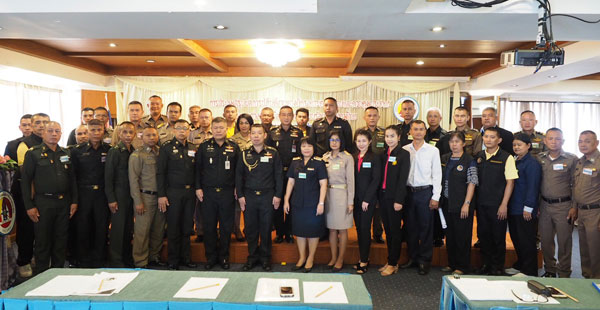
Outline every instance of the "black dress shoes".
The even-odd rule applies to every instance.
[[[198,265],[195,263],[188,261],[189,262],[184,262],[182,265],[188,268],[197,268]]]
[[[292,235],[286,235],[285,238],[286,242],[292,244],[294,243],[294,239]]]
[[[230,265],[229,261],[225,259],[226,260],[222,260],[220,264],[221,268],[226,270],[230,269]]]
[[[409,259],[409,261],[404,264],[400,265],[399,268],[401,269],[405,269],[418,267],[418,264],[415,262]]]
[[[556,273],[549,272],[545,272],[541,277],[548,278],[555,278],[557,277]]]
[[[163,267],[167,266],[167,264],[163,262],[161,262],[157,257],[156,259],[150,260],[148,264],[148,266],[153,267]]]
[[[195,241],[197,243],[202,243],[203,241],[203,235],[197,235]]]
[[[210,270],[213,269],[216,264],[216,262],[208,262],[204,265],[204,269],[206,270]]]
[[[177,264],[169,264],[168,267],[169,270],[179,270],[179,265]]]
[[[475,272],[476,274],[481,275],[487,275],[491,273],[491,266],[485,264],[480,267],[482,268],[477,269]]]
[[[252,262],[247,262],[243,265],[242,270],[244,271],[248,271],[252,269],[256,266],[256,263]]]
[[[381,237],[383,236],[375,236],[373,239],[375,240],[373,241],[379,244],[383,244],[384,242],[383,238]]]
[[[270,263],[266,263],[266,262],[262,264],[262,269],[265,271],[271,271],[272,269],[272,268]]]
[[[291,270],[293,271],[297,271],[304,268],[305,264],[304,262],[302,265],[298,266],[299,265],[294,265]]]
[[[275,239],[274,238],[274,243],[279,244],[283,242],[284,240],[284,239],[283,235],[277,235]]]
[[[430,269],[430,268],[429,264],[419,264],[418,267],[418,274],[421,275],[427,275],[429,273]]]

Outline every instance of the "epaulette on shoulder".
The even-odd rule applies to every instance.
[[[536,134],[544,136],[545,134],[541,132],[537,131],[535,131],[535,135]]]
[[[348,152],[349,151],[344,150],[344,153],[350,156],[352,155]]]
[[[323,161],[322,157],[316,156],[314,156],[313,159],[319,161]]]
[[[277,149],[273,147],[269,146],[266,146],[266,149],[273,151],[277,151]]]
[[[292,160],[299,160],[303,159],[299,156],[295,157],[294,156]]]
[[[161,128],[166,124],[164,123],[162,123],[156,126],[156,128],[157,130]]]

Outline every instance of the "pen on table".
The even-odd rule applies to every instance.
[[[555,287],[554,288],[560,293],[561,293],[571,299],[576,302],[579,302],[579,300],[570,295],[563,291]]]
[[[314,297],[317,298],[319,297],[334,287],[331,284],[329,287],[321,292]]]
[[[189,288],[188,292],[204,289],[212,287],[218,286],[221,284],[217,283],[216,284],[206,285],[206,286],[190,289]]]
[[[104,279],[102,279],[99,286],[98,291],[101,291],[102,286],[104,281]]]

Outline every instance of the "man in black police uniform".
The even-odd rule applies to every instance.
[[[432,107],[427,110],[426,116],[428,127],[425,138],[425,142],[433,146],[436,146],[440,152],[440,156],[444,154],[441,153],[441,144],[438,143],[448,132],[441,127],[442,114],[440,109],[436,107]],[[435,247],[440,247],[443,245],[444,231],[441,225],[441,220],[438,212],[434,212],[433,237],[433,242]]]
[[[25,137],[27,137],[32,134],[32,129],[31,122],[32,114],[25,114],[20,118],[19,129],[22,133],[22,136],[16,139],[7,142],[5,149],[4,155],[8,155],[13,160],[17,161],[17,149],[19,145]]]
[[[242,152],[242,158],[238,162],[236,170],[236,191],[240,207],[244,212],[245,230],[249,253],[247,261],[243,267],[243,271],[248,271],[261,261],[263,270],[271,271],[271,240],[272,214],[274,208],[278,210],[283,192],[282,163],[277,150],[264,144],[267,134],[261,124],[253,124],[250,135],[252,146]],[[260,249],[259,246],[259,236],[260,238]]]
[[[485,149],[485,143],[483,143],[483,136],[485,129],[490,128],[495,128],[498,130],[501,140],[499,147],[506,152],[514,156],[514,152],[512,144],[514,137],[513,133],[507,130],[502,128],[497,125],[497,110],[492,107],[486,107],[482,112],[482,128],[480,129],[481,135],[477,138],[479,141],[475,143],[477,145],[481,147],[481,151]]]
[[[26,153],[23,167],[22,182],[23,199],[30,219],[34,222],[35,240],[36,273],[40,273],[48,269],[50,265],[54,268],[64,268],[69,220],[77,210],[77,193],[73,168],[70,159],[68,150],[62,148],[58,145],[61,135],[61,128],[58,122],[49,122],[45,127],[43,135],[43,143],[32,148]]]
[[[289,106],[284,106],[280,108],[279,117],[281,125],[272,128],[267,138],[266,144],[277,149],[281,158],[283,169],[283,194],[287,185],[287,172],[293,158],[300,155],[300,149],[299,142],[303,135],[302,131],[298,128],[291,125],[294,116],[293,109]],[[283,208],[279,208],[274,211],[274,218],[273,220],[276,231],[276,235],[275,243],[281,243],[285,240],[289,243],[294,243],[291,233],[291,213],[284,216]]]
[[[350,125],[347,120],[340,118],[336,116],[338,110],[337,101],[334,97],[328,97],[324,99],[324,111],[325,117],[317,119],[311,126],[309,136],[312,144],[316,145],[315,156],[323,156],[329,149],[329,145],[328,136],[330,131],[334,129],[341,131],[344,141],[352,141],[352,130]],[[351,153],[353,148],[352,143],[345,143],[345,150]]]
[[[71,160],[75,170],[79,196],[79,210],[76,215],[78,259],[81,267],[87,268],[92,267],[100,267],[104,266],[107,239],[109,215],[108,203],[104,189],[104,177],[106,157],[111,146],[102,141],[105,133],[105,126],[102,121],[95,119],[88,122],[88,142],[77,145],[71,151]]]
[[[81,114],[81,125],[87,125],[87,121],[88,122],[94,118],[94,109],[90,108],[91,107],[87,107],[82,109]],[[79,144],[80,143],[77,143],[76,135],[76,131],[77,127],[76,128],[72,130],[68,137],[67,144],[67,146]]]
[[[406,99],[401,104],[401,109],[400,113],[404,121],[397,125],[400,131],[401,136],[400,137],[400,145],[403,146],[412,143],[413,138],[410,134],[410,123],[414,118],[416,111],[415,102],[409,99]]]
[[[25,207],[21,198],[21,186],[19,182],[21,177],[20,172],[22,171],[17,171],[15,175],[17,182],[13,183],[13,197],[19,197],[15,199],[16,215],[16,221],[17,227],[16,240],[18,247],[17,265],[19,266],[19,275],[24,278],[32,276],[32,269],[30,263],[33,256],[34,244],[34,227],[33,223],[27,214]],[[22,139],[17,148],[17,154],[16,159],[19,166],[23,165],[26,152],[32,147],[42,143],[42,137],[46,125],[50,120],[49,115],[42,113],[38,113],[33,115],[31,119],[32,133]]]
[[[375,106],[370,106],[365,109],[363,118],[365,122],[366,126],[360,129],[369,130],[372,138],[371,145],[371,151],[379,157],[385,151],[385,129],[377,125],[380,118],[379,110]],[[379,206],[378,202],[373,214],[372,226],[373,238],[376,243],[384,244],[384,241],[382,237],[383,231],[383,227],[381,219],[381,214]],[[360,128],[355,133],[355,137],[356,139],[356,134]]]
[[[229,246],[234,223],[235,203],[234,193],[235,185],[235,172],[240,150],[234,142],[226,139],[227,129],[227,121],[222,117],[217,117],[212,122],[212,133],[213,137],[202,143],[196,153],[196,176],[195,185],[197,198],[202,204],[202,218],[204,222],[204,232],[205,254],[207,261],[204,268],[210,271],[218,262],[223,269],[229,269]],[[217,233],[217,224],[220,229]]]
[[[177,270],[181,264],[194,269],[197,265],[190,261],[190,237],[193,232],[193,220],[195,200],[194,188],[195,180],[195,170],[194,166],[196,151],[195,146],[187,141],[190,133],[190,125],[186,120],[178,119],[174,124],[175,137],[161,146],[157,166],[157,185],[159,210],[167,213],[168,262],[170,270]]]

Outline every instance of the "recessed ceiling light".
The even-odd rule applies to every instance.
[[[440,32],[445,29],[443,28],[445,27],[440,26],[436,26],[432,28],[431,31],[436,32]]]
[[[155,63],[155,60],[151,59],[147,59],[146,62],[149,63]]]
[[[520,85],[516,84],[513,84],[509,86],[513,87],[517,87]]]
[[[420,60],[415,63],[418,65],[424,65],[424,61]]]
[[[55,20],[54,23],[61,23],[61,21],[59,20]]]
[[[556,75],[549,75],[548,78],[555,78],[558,76]]]
[[[0,26],[0,30],[3,30],[5,28],[1,27]]]
[[[447,46],[444,44],[440,44],[439,46],[440,48],[444,48]]]
[[[112,47],[117,47],[117,44],[115,43],[111,43],[113,42],[109,43],[109,46]]]
[[[227,30],[228,28],[227,26],[221,25],[217,25],[213,27],[214,29],[221,30]]]
[[[596,97],[600,97],[600,94],[595,94]]]

